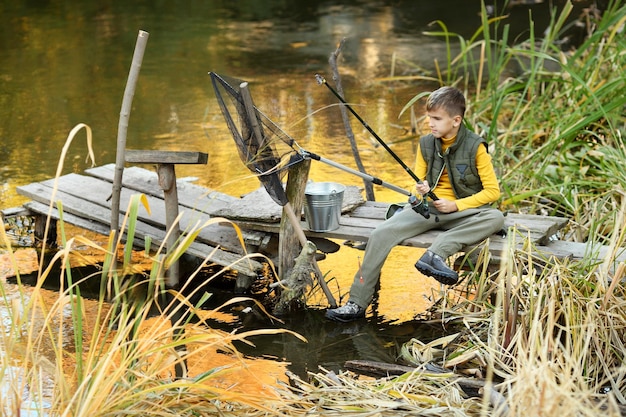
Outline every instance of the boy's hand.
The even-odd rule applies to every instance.
[[[423,195],[427,194],[430,190],[430,187],[427,181],[423,181],[423,182],[416,184],[416,188],[417,192]]]
[[[456,202],[450,200],[442,199],[441,198],[433,201],[432,204],[439,212],[444,214],[451,213],[458,211],[458,206],[457,208]],[[427,181],[424,181],[416,185],[416,189],[421,195],[425,195],[430,191],[430,187]]]
[[[458,211],[458,206],[457,208],[456,202],[444,199],[440,199],[433,201],[431,204],[441,213],[445,214],[452,213]]]

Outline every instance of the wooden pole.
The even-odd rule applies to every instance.
[[[300,218],[296,216],[290,203],[288,202],[283,208],[289,219],[294,227],[295,232],[299,239],[302,247],[306,246],[307,239],[305,234],[300,223]],[[331,308],[336,308],[337,304],[329,288],[319,267],[315,258],[312,259],[313,265],[319,284],[326,296]]]
[[[343,103],[340,107],[342,117],[347,136],[349,140],[354,158],[358,169],[362,173],[366,172],[360,156],[354,135],[345,106]],[[329,55],[329,65],[330,65],[337,90],[341,96],[345,97],[342,87],[341,80],[337,65],[337,58],[345,41],[344,37],[335,51]],[[370,182],[364,180],[364,187],[366,195],[366,199],[369,201],[375,201],[375,196],[373,186]]]
[[[122,178],[125,160],[125,153],[128,123],[133,99],[137,81],[142,62],[145,49],[149,36],[148,32],[140,30],[137,39],[131,66],[124,93],[120,115],[117,140],[116,159],[111,199],[111,223],[110,227],[114,234],[114,242],[117,242],[120,233],[119,228],[120,197],[122,185]],[[114,256],[113,267],[114,270],[116,266],[116,256]]]

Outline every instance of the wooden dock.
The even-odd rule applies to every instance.
[[[272,201],[263,188],[240,198],[218,193],[188,182],[177,180],[179,207],[181,215],[180,227],[183,233],[193,227],[217,218],[236,223],[243,231],[245,250],[232,224],[226,221],[217,221],[202,229],[187,253],[202,259],[211,254],[210,261],[250,278],[256,278],[264,266],[259,259],[242,258],[245,253],[259,252],[272,256],[275,250],[280,224],[282,208]],[[86,170],[84,174],[67,174],[58,179],[54,201],[62,201],[64,221],[82,228],[108,235],[110,230],[110,197],[115,165],[110,164]],[[122,216],[133,194],[141,193],[147,196],[151,212],[147,212],[142,206],[139,211],[135,245],[141,247],[148,236],[156,245],[164,241],[166,232],[163,195],[155,172],[137,167],[129,167],[124,169],[120,206]],[[358,187],[347,187],[339,228],[328,232],[310,232],[305,219],[301,220],[307,238],[324,240],[331,239],[366,242],[375,227],[383,221],[389,203],[364,202]],[[506,226],[510,233],[518,233],[520,243],[526,236],[540,250],[557,257],[583,258],[586,252],[585,245],[558,241],[554,237],[567,223],[567,219],[547,216],[535,216],[509,213],[506,217]],[[17,187],[18,193],[32,199],[23,206],[32,215],[47,216],[55,183],[53,179]],[[402,242],[405,247],[427,248],[438,232],[432,231]],[[495,234],[490,240],[489,248],[496,263],[508,240]],[[58,220],[59,214],[55,208],[51,216]]]

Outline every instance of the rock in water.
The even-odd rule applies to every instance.
[[[315,244],[308,240],[306,244],[302,249],[295,261],[294,267],[286,274],[287,278],[282,281],[283,285],[279,299],[273,310],[274,314],[279,315],[283,315],[289,312],[304,308],[306,304],[306,294],[313,284],[313,277],[316,272],[313,264],[317,248]]]

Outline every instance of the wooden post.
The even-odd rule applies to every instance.
[[[170,254],[180,237],[180,228],[176,220],[179,214],[179,207],[176,181],[175,164],[206,164],[208,160],[208,154],[199,152],[169,151],[148,150],[144,151],[138,150],[128,150],[126,153],[125,162],[136,163],[144,163],[155,164],[160,188],[163,190],[166,216],[166,228],[168,235],[166,246],[168,252]],[[179,282],[179,262],[172,263],[165,276],[166,288],[174,288],[178,286]]]
[[[295,258],[300,254],[300,248],[298,236],[294,229],[294,227],[287,217],[283,216],[281,220],[280,230],[279,251],[279,275],[282,279],[287,272],[294,266]],[[302,212],[304,201],[305,190],[311,163],[309,158],[289,168],[288,179],[286,189],[287,198],[292,203],[293,211],[297,214]]]
[[[176,182],[175,167],[173,164],[157,164],[157,171],[159,184],[164,193],[164,197],[166,217],[167,238],[166,243],[167,253],[170,254],[175,246],[180,236],[180,227],[176,220],[179,214],[178,205],[178,199]],[[176,288],[179,283],[179,261],[172,263],[166,272],[165,281],[167,288]]]
[[[57,221],[51,218],[50,221],[49,227],[46,235],[46,227],[47,217],[40,214],[34,215],[34,234],[35,238],[47,245],[51,246],[55,246],[58,238],[57,231]]]

